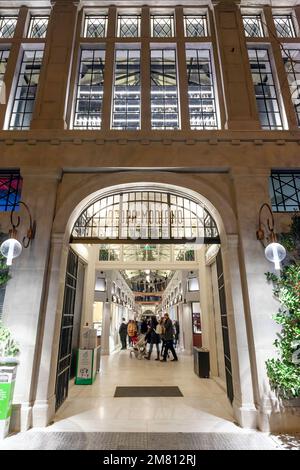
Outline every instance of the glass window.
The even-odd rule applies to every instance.
[[[243,16],[243,20],[245,36],[248,37],[264,37],[263,30],[261,16],[259,15],[246,15],[248,16]]]
[[[32,16],[30,20],[29,28],[28,33],[28,37],[37,39],[46,37],[47,29],[49,20],[49,16]]]
[[[9,50],[7,49],[2,49],[4,50],[0,50],[0,92],[3,83],[8,59],[9,55]]]
[[[105,51],[102,49],[82,49],[80,57],[79,74],[78,78],[75,105],[74,121],[73,128],[78,129],[101,129],[101,124],[102,108],[105,59]]]
[[[177,77],[176,54],[175,48],[171,49],[155,49],[151,50],[151,123],[152,129],[179,129],[179,115],[178,96]]]
[[[286,38],[292,38],[296,37],[295,29],[291,15],[274,15],[273,17],[277,34],[279,37]]]
[[[30,123],[32,118],[37,90],[43,57],[43,50],[25,50],[23,56],[18,79],[13,105],[10,121],[9,129],[26,130],[30,129]]]
[[[193,334],[201,334],[201,322],[200,303],[198,302],[192,302],[192,314],[193,330]]]
[[[189,112],[191,129],[215,129],[218,127],[217,122],[217,118],[214,85],[210,52],[209,50],[199,49],[187,49],[186,53],[188,84]]]
[[[114,85],[113,106],[112,127],[113,129],[128,130],[135,130],[140,129],[140,50],[116,50]]]
[[[269,58],[268,49],[258,49],[250,48],[248,52],[252,76],[256,98],[257,107],[262,128],[270,130],[282,130],[283,128],[281,114],[278,101],[276,87],[274,81],[271,65]]]
[[[200,15],[196,16],[192,15],[186,15],[185,14],[184,19],[185,37],[204,37],[208,36],[207,18],[206,15]]]
[[[89,38],[101,38],[106,37],[107,31],[107,25],[108,17],[109,16],[105,15],[93,16],[89,15],[85,17],[84,28],[84,37]]]
[[[199,289],[199,282],[198,278],[194,277],[196,278],[192,278],[188,279],[188,290],[189,292],[198,291]]]
[[[19,171],[14,171],[0,170],[0,212],[12,211],[13,209],[18,208],[19,202],[21,198],[22,180]]]
[[[288,80],[288,82],[291,94],[291,97],[297,117],[298,122],[298,126],[300,126],[300,48],[288,48],[284,47],[282,50],[282,55]]]
[[[151,15],[151,36],[154,37],[162,38],[167,37],[174,37],[174,16],[172,15]]]
[[[0,16],[0,38],[12,38],[14,35],[15,30],[18,18],[17,16]]]
[[[140,23],[141,19],[139,15],[118,15],[118,37],[128,38],[133,37],[139,37],[140,35]]]
[[[95,291],[101,292],[105,292],[106,290],[106,280],[105,278],[97,277],[96,280],[95,287]]]
[[[300,210],[300,171],[289,172],[289,171],[284,172],[280,172],[273,171],[270,178],[270,195],[272,206],[272,210],[275,212],[292,212]]]

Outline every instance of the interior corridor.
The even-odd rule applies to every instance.
[[[134,357],[130,358],[128,350],[101,357],[101,369],[94,384],[81,386],[77,385],[71,386],[68,398],[56,414],[55,423],[48,427],[47,431],[110,432],[242,432],[244,431],[234,423],[231,406],[225,393],[213,379],[201,379],[194,374],[193,367],[193,360],[191,356],[179,355],[179,361],[162,363],[154,360],[154,356],[151,361],[139,360]],[[116,386],[136,386],[149,385],[155,386],[159,385],[178,386],[184,397],[169,398],[163,397],[149,398],[113,398]]]

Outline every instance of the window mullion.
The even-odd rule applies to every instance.
[[[116,21],[117,17],[116,12],[116,7],[110,7],[108,14],[108,24],[107,37],[108,39],[106,49],[106,64],[104,77],[103,96],[102,119],[102,127],[103,131],[107,131],[110,129],[112,108],[112,103],[114,76],[115,47],[115,45],[112,39],[115,37],[116,27]]]
[[[177,47],[177,57],[178,89],[179,97],[178,95],[179,108],[179,112],[181,117],[180,122],[180,128],[183,130],[189,130],[190,126],[189,121],[188,98],[188,85],[186,69],[186,57],[184,35],[184,30],[183,7],[176,7],[175,12]]]

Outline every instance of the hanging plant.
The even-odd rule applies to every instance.
[[[300,243],[300,216],[296,213],[292,219],[290,232],[281,236],[280,241],[284,244],[290,255],[287,262],[279,276],[272,273],[266,273],[267,280],[273,283],[274,287],[273,291],[275,296],[279,301],[281,305],[277,313],[273,317],[277,324],[281,326],[281,330],[276,339],[274,344],[278,352],[278,357],[270,359],[266,361],[267,374],[269,378],[271,387],[277,394],[280,397],[284,399],[300,398],[300,255],[299,247]]]

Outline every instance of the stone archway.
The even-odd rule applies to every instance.
[[[243,337],[237,338],[234,305],[231,282],[232,272],[228,260],[234,254],[234,269],[238,269],[237,238],[234,234],[236,226],[233,210],[228,202],[214,189],[206,183],[191,177],[185,177],[173,174],[169,179],[172,183],[164,184],[165,174],[143,175],[128,173],[119,175],[112,175],[110,182],[118,180],[119,184],[113,185],[108,187],[104,185],[105,178],[95,175],[89,175],[81,182],[80,191],[76,191],[76,181],[71,191],[70,185],[61,192],[61,199],[58,203],[58,208],[53,226],[53,237],[50,275],[45,315],[45,328],[35,410],[33,417],[34,425],[46,425],[55,413],[55,387],[56,367],[59,344],[59,331],[61,320],[62,304],[64,292],[64,274],[66,270],[66,266],[70,234],[76,220],[82,211],[96,198],[107,192],[135,188],[137,183],[142,187],[153,187],[167,191],[180,191],[192,197],[205,207],[212,216],[216,223],[220,237],[223,253],[224,273],[226,289],[229,293],[227,297],[228,325],[230,333],[230,342],[233,354],[233,385],[235,399],[233,405],[237,419],[241,424],[248,419],[243,416],[243,400],[246,396],[248,408],[245,412],[253,414],[254,410],[249,404],[253,399],[252,393],[247,384],[243,384],[240,372],[239,344],[245,344],[247,331],[243,331]],[[45,370],[45,363],[49,356],[51,352],[51,364],[50,371]],[[250,365],[250,360],[246,359],[247,367],[251,378]],[[46,330],[51,332],[50,337],[46,334]],[[241,391],[248,388],[248,394]],[[53,309],[57,313],[53,317]],[[173,184],[180,181],[181,185]],[[196,191],[200,185],[201,191]],[[182,186],[183,182],[188,186]]]

